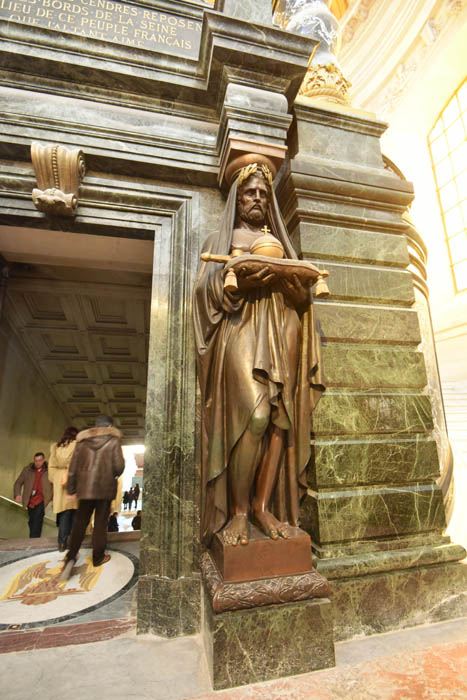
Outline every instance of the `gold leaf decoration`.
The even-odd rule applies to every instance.
[[[252,163],[242,168],[239,174],[238,181],[238,187],[240,187],[244,181],[246,181],[251,175],[255,174],[258,169],[258,163]]]
[[[262,175],[265,180],[269,185],[272,189],[273,184],[273,180],[271,171],[267,166],[263,164],[259,166],[257,163],[251,163],[241,169],[238,178],[238,188],[251,176],[255,174],[259,171]]]
[[[6,587],[0,599],[6,601],[17,601],[25,605],[41,605],[52,601],[63,595],[74,595],[91,591],[97,583],[102,571],[102,567],[94,567],[89,556],[83,565],[74,568],[72,574],[79,574],[79,587],[73,588],[67,588],[67,581],[59,581],[62,568],[61,563],[51,568],[47,568],[48,561],[36,563],[19,572]]]

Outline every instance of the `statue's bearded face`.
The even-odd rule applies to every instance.
[[[238,215],[242,220],[251,225],[259,227],[264,223],[269,202],[270,196],[270,191],[262,176],[252,175],[241,185],[238,191],[237,208]]]

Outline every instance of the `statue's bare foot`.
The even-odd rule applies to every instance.
[[[286,522],[281,522],[268,511],[258,511],[254,512],[254,521],[266,535],[275,540],[276,540],[280,537],[286,539],[290,537],[290,525]]]
[[[239,543],[243,545],[248,544],[248,528],[247,515],[239,514],[233,516],[231,520],[223,530],[222,533],[223,540],[226,545],[233,545],[235,546]]]

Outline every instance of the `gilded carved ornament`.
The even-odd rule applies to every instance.
[[[33,202],[38,210],[50,216],[76,216],[78,204],[78,191],[79,185],[85,174],[85,164],[83,152],[79,149],[69,150],[62,145],[43,146],[35,141],[31,146],[31,156],[38,187],[33,189],[32,196]]]
[[[321,99],[342,104],[350,104],[349,88],[351,87],[351,83],[346,79],[339,68],[333,62],[326,65],[311,65],[308,70],[300,89],[299,94],[317,99]]]
[[[275,3],[276,19],[286,30],[312,38],[319,43],[311,57],[308,69],[298,95],[329,102],[350,105],[349,89],[352,84],[344,77],[337,58],[341,43],[341,32],[336,14],[341,17],[345,11],[347,3],[328,0],[277,0]]]

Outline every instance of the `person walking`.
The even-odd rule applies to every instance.
[[[77,435],[77,443],[70,465],[67,486],[67,491],[72,499],[79,498],[79,505],[70,540],[70,545],[59,580],[67,580],[70,576],[89,522],[94,511],[94,527],[92,539],[93,565],[97,567],[110,560],[110,555],[106,555],[107,531],[111,501],[116,496],[117,480],[125,466],[120,440],[120,433],[114,426],[111,416],[101,415],[96,419],[95,427],[81,432]]]
[[[137,505],[140,494],[140,488],[138,483],[136,483],[134,489],[135,508],[137,508]]]
[[[53,510],[56,515],[59,529],[58,534],[58,548],[60,552],[65,551],[67,539],[71,532],[77,507],[77,500],[69,501],[66,487],[68,476],[68,471],[73,453],[76,445],[77,428],[70,426],[66,430],[58,442],[52,445],[48,465],[48,476],[49,480],[53,485]]]
[[[126,490],[123,495],[122,501],[123,503],[123,509],[124,511],[127,510],[128,505],[129,501],[129,492]]]
[[[133,508],[133,505],[132,507],[134,496],[133,487],[131,487],[128,493],[129,510],[130,512]]]
[[[53,495],[53,486],[49,481],[47,476],[48,466],[43,452],[37,452],[33,458],[33,462],[24,467],[14,484],[14,498],[18,503],[22,503],[23,507],[28,509],[29,538],[40,538],[41,534],[45,510]]]

